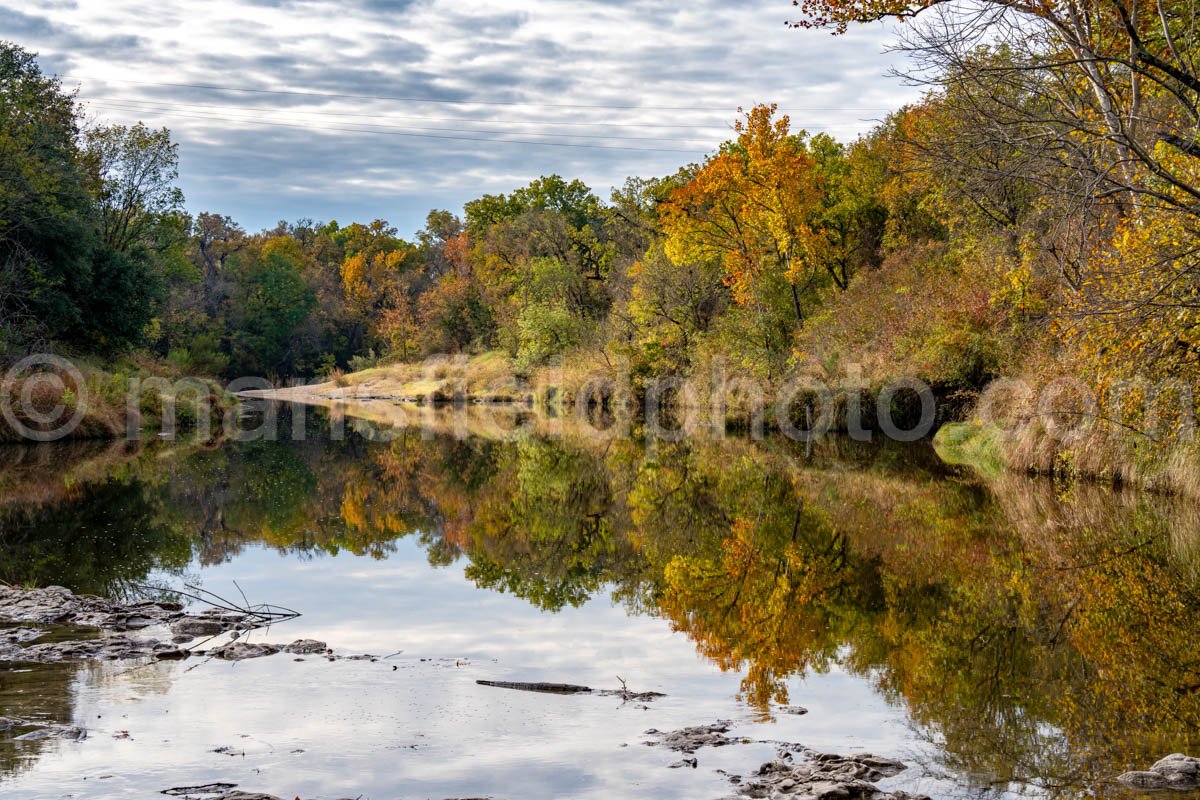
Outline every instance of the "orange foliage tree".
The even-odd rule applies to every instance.
[[[781,277],[788,284],[797,321],[803,321],[801,290],[812,288],[822,273],[842,289],[847,281],[824,257],[828,242],[815,227],[821,208],[822,195],[815,159],[806,146],[804,134],[792,134],[788,116],[775,117],[777,106],[758,105],[736,123],[737,139],[707,161],[689,182],[675,191],[660,210],[660,222],[667,236],[666,252],[677,263],[717,258],[723,263],[736,303],[749,306],[758,302],[761,286],[770,276]]]

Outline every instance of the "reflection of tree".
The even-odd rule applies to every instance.
[[[69,725],[74,719],[75,698],[73,684],[79,674],[87,669],[75,664],[22,665],[14,668],[0,664],[0,715],[18,719]],[[25,730],[0,732],[0,787],[6,778],[31,767],[46,749],[56,747],[53,740],[14,741],[14,737]]]
[[[723,669],[743,672],[742,696],[762,712],[788,699],[789,679],[834,665],[869,677],[888,697],[906,706],[918,731],[943,745],[943,766],[990,783],[1034,779],[1049,788],[1080,785],[1200,739],[1200,660],[1192,645],[1198,632],[1200,511],[1166,499],[1008,477],[982,485],[928,459],[928,450],[834,442],[804,453],[784,443],[729,441],[645,446],[634,440],[526,439],[507,442],[402,433],[385,442],[352,431],[340,442],[315,434],[303,442],[254,442],[212,450],[135,454],[56,495],[57,505],[22,501],[0,502],[0,577],[14,581],[58,582],[89,591],[110,591],[153,570],[182,568],[192,556],[217,562],[252,544],[303,554],[348,552],[382,559],[402,536],[416,537],[434,566],[465,560],[465,573],[480,586],[512,593],[554,611],[606,590],[633,612],[661,615],[694,640],[699,651]]]
[[[191,560],[191,535],[166,522],[159,506],[147,495],[146,488],[136,480],[112,479],[80,488],[55,505],[11,505],[0,510],[0,579],[9,583],[64,584],[79,592],[120,595],[127,582],[141,579],[154,570],[183,568]]]
[[[465,573],[480,585],[517,594],[546,609],[556,610],[568,605],[579,605],[607,582],[615,580],[621,567],[635,558],[627,537],[614,528],[620,517],[614,512],[612,493],[604,469],[588,454],[539,440],[526,440],[507,449],[497,462],[497,473],[489,490],[481,494],[472,522],[464,528],[462,542],[472,561]]]

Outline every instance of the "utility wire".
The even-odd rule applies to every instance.
[[[270,108],[246,106],[185,103],[147,98],[97,98],[96,100],[83,102],[106,102],[139,103],[205,110],[228,111],[249,111],[267,113],[307,114],[321,116],[362,118],[381,120],[419,120],[423,121],[504,124],[520,125],[608,127],[631,127],[693,130],[731,131],[732,126],[719,124],[703,125],[692,125],[646,122],[627,123],[613,122],[527,119],[517,120],[469,117],[435,117],[424,115],[370,114],[289,108]]]
[[[667,148],[653,148],[546,141],[539,141],[505,138],[485,138],[409,132],[393,129],[371,129],[306,125],[245,118],[232,119],[226,116],[196,114],[191,112],[168,112],[185,117],[213,121],[230,121],[243,122],[250,125],[260,125],[291,128],[305,130],[372,134],[459,141],[550,146],[572,148],[637,152],[683,153],[695,156],[699,151]]]
[[[576,133],[546,133],[530,131],[497,130],[493,129],[408,126],[402,127],[357,122],[345,123],[372,129],[387,130],[403,130],[504,135],[515,135],[543,137],[600,139],[608,141],[640,141],[681,144],[692,142],[703,142],[707,144],[709,140],[702,137],[690,138],[673,138],[642,136],[619,136],[608,134]],[[92,104],[111,109],[133,111],[147,110],[156,112],[177,113],[179,109],[170,107],[170,104],[165,104],[117,101],[99,101]],[[211,118],[250,122],[256,122],[261,118],[232,117],[227,114],[216,115],[211,113]],[[167,108],[150,109],[150,105],[161,105]],[[196,112],[184,111],[178,113],[204,113],[209,116],[209,112]],[[294,123],[300,120],[289,120]],[[228,110],[243,110],[235,108]]]
[[[65,80],[131,83],[139,85],[263,94],[409,102],[416,103],[435,103],[457,105],[533,106],[541,107],[616,110],[665,111],[697,111],[719,113],[730,113],[737,106],[659,106],[551,103],[530,101],[501,101],[352,94],[328,92],[220,86],[221,85],[146,81],[130,79],[106,78],[88,78],[76,76],[58,76]],[[886,108],[829,108],[813,107],[805,108],[792,106],[795,110],[816,111],[845,111],[866,112],[891,111]]]

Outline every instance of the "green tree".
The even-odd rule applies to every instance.
[[[239,259],[232,315],[232,367],[244,374],[288,375],[292,373],[298,355],[293,344],[293,334],[317,303],[315,295],[303,279],[297,260],[294,246],[286,238],[276,238],[267,242],[257,256],[243,260]]]
[[[59,80],[42,75],[34,55],[13,44],[0,41],[0,353],[18,348],[36,336],[76,329],[83,319],[77,300],[86,290],[90,278],[93,235],[90,225],[91,203],[77,148],[81,118],[73,96],[64,91]]]

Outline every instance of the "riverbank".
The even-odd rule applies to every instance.
[[[929,386],[925,397],[920,382],[900,381],[891,386],[841,385],[826,386],[817,380],[790,377],[770,380],[723,368],[689,377],[633,375],[628,366],[591,352],[579,353],[558,365],[521,369],[504,353],[494,351],[472,356],[430,358],[423,362],[383,365],[351,373],[336,373],[328,380],[317,383],[243,392],[240,396],[310,404],[351,404],[364,410],[377,403],[423,406],[490,405],[535,409],[555,417],[570,409],[595,409],[616,417],[654,417],[672,430],[709,431],[715,426],[740,432],[794,430],[799,436],[812,429],[822,433],[886,432],[893,426],[908,441],[910,431],[919,430],[918,439],[945,423],[960,419],[966,410],[956,393]],[[783,407],[791,418],[783,419]]]
[[[220,433],[226,414],[237,402],[214,378],[182,377],[159,362],[144,360],[103,364],[44,356],[27,368],[9,373],[0,388],[6,395],[0,398],[0,444],[69,440],[112,440],[129,438],[131,431],[138,435],[182,431],[201,431],[208,438]]]
[[[1040,424],[1030,423],[1012,431],[976,423],[954,423],[942,427],[933,438],[935,450],[945,463],[968,466],[989,480],[1007,472],[1050,477],[1067,481],[1084,481],[1192,498],[1200,498],[1200,453],[1193,442],[1160,442],[1134,432],[1102,424],[1069,436],[1055,435]]]

